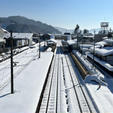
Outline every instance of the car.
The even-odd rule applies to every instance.
[[[51,39],[47,41],[47,46],[51,47],[52,46],[56,46],[56,40],[53,40]]]

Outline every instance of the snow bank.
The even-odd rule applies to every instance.
[[[99,84],[100,85],[106,85],[107,87],[107,85],[104,81],[104,79],[100,76],[96,74],[92,74],[94,75],[88,75],[86,76],[84,81],[86,82],[84,83],[92,83],[92,81],[93,81]]]
[[[85,81],[85,82],[89,82],[90,80],[90,83],[92,79],[93,80],[101,84],[105,84],[106,86],[106,83],[102,81],[105,81],[105,77],[104,76],[98,69],[92,67],[94,66],[85,58],[86,57],[82,55],[81,57],[81,54],[79,52],[74,50],[73,52],[79,59],[81,61],[88,71],[92,73],[92,75],[87,75]]]
[[[49,47],[46,51],[51,52],[52,50],[53,49]]]

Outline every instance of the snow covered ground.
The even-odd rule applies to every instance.
[[[4,60],[10,57],[10,51],[3,53],[0,54],[0,61]],[[15,52],[13,54],[15,55],[16,54],[23,51],[28,49],[30,47],[28,46],[20,48],[19,48],[12,50]]]
[[[10,94],[10,60],[7,60],[1,63],[0,64],[0,113],[35,113],[38,102],[45,78],[53,55],[50,48],[45,52],[41,52],[41,57],[39,60],[38,55],[38,45],[35,45],[35,48],[32,48],[25,51],[15,56],[14,55],[14,60],[17,64],[14,68],[14,78],[15,76],[14,83],[15,94]],[[106,76],[102,74],[97,70],[95,71],[97,72],[92,75],[88,75],[85,80],[84,83],[88,89],[91,95],[93,100],[97,106],[99,111],[98,113],[113,113],[113,78],[111,77]],[[73,111],[77,111],[77,105],[76,99],[73,95],[73,91],[71,90],[67,96],[66,93],[66,89],[73,85],[70,82],[69,76],[65,76],[67,87],[65,87],[63,74],[61,74],[59,78],[59,86],[61,87],[60,91],[61,91],[59,95],[61,95],[60,100],[60,106],[61,110],[63,113],[67,112],[66,108],[70,108],[70,113],[73,113]],[[84,60],[83,56],[81,54],[77,53],[77,54],[81,60],[89,70],[93,69],[91,64],[87,60],[87,59]],[[69,75],[69,73],[66,66],[64,66],[64,68],[66,75]],[[101,84],[101,88],[98,83],[91,80],[96,80],[100,82]],[[59,47],[61,45],[60,40],[58,43]],[[71,98],[66,99],[65,97],[66,97],[70,96]],[[76,106],[71,106],[73,102]],[[62,64],[60,67],[62,72]],[[69,106],[66,103],[68,100]],[[65,61],[63,65],[66,65]],[[63,58],[63,55],[60,56]],[[105,82],[101,81],[104,80]]]
[[[0,113],[35,113],[38,102],[43,85],[48,69],[53,55],[53,53],[49,50],[45,52],[41,52],[41,57],[42,58],[38,59],[38,48],[36,44],[35,47],[36,48],[29,49],[14,57],[14,61],[18,63],[17,64],[14,68],[14,77],[15,75],[14,84],[14,88],[15,92],[14,94],[10,94],[10,60],[7,60],[1,63],[0,64]]]
[[[100,112],[101,113],[113,113],[113,88],[112,83],[113,85],[113,79],[106,79],[106,81],[108,84],[108,86],[103,85],[99,88],[98,84],[91,82],[86,83],[86,85],[88,88],[92,96],[95,101],[96,105],[97,105]]]
[[[97,69],[94,70],[96,71],[94,75],[88,75],[85,80],[85,83],[91,95],[97,106],[100,113],[113,113],[113,77],[109,77],[104,74],[103,74]],[[92,64],[89,62],[88,62],[86,58],[79,53],[75,51],[77,56],[82,60],[80,61],[84,63],[87,68],[87,69],[91,70],[92,68]],[[101,85],[101,87],[100,87],[98,83],[102,84]],[[99,83],[94,82],[96,81]],[[104,81],[104,82],[102,81],[103,79]]]

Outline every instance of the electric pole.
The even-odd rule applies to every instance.
[[[95,63],[94,59],[95,53],[95,29],[94,32],[93,44],[94,48],[93,46],[93,66],[95,69]]]
[[[13,69],[13,42],[12,31],[10,31],[10,42],[11,54],[11,94],[15,93],[14,92],[14,82]]]
[[[40,32],[39,34],[39,59],[40,57]]]

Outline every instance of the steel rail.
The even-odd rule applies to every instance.
[[[82,109],[82,107],[80,103],[80,98],[79,100],[80,97],[77,93],[74,83],[74,81],[72,75],[71,70],[69,66],[69,64],[67,60],[66,55],[65,56],[66,61],[69,71],[72,82],[75,93],[78,103],[79,107],[81,113],[85,113],[84,112]],[[89,104],[87,99],[82,88],[80,84],[80,82],[77,76],[76,77],[78,82],[83,95],[85,100],[85,102],[87,105],[88,109],[90,112],[91,113],[92,113],[92,111]]]

